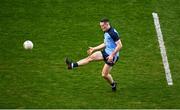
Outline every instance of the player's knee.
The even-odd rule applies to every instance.
[[[91,54],[88,58],[89,63],[90,62],[94,60],[94,56],[92,55]]]
[[[107,78],[108,74],[109,73],[103,72],[102,71],[102,76],[103,78]]]

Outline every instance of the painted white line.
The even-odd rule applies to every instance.
[[[154,23],[156,30],[157,35],[160,49],[161,53],[161,55],[165,71],[166,78],[168,85],[173,85],[172,77],[171,74],[169,66],[168,59],[166,53],[165,44],[164,46],[163,36],[161,30],[159,21],[158,14],[153,12],[152,14],[154,19]]]

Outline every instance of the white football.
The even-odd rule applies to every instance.
[[[32,41],[28,40],[26,40],[23,45],[24,49],[29,50],[33,49],[33,45]]]

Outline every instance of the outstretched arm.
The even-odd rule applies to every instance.
[[[86,52],[90,55],[94,52],[98,50],[102,50],[101,49],[105,48],[105,43],[103,43],[95,47],[89,47],[89,50]]]

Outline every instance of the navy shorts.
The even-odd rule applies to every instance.
[[[107,56],[108,57],[109,56],[105,51],[104,49],[103,51],[101,51],[104,61],[104,62],[110,66],[112,66],[118,61],[119,57],[115,56],[113,59],[113,62],[108,62]]]

